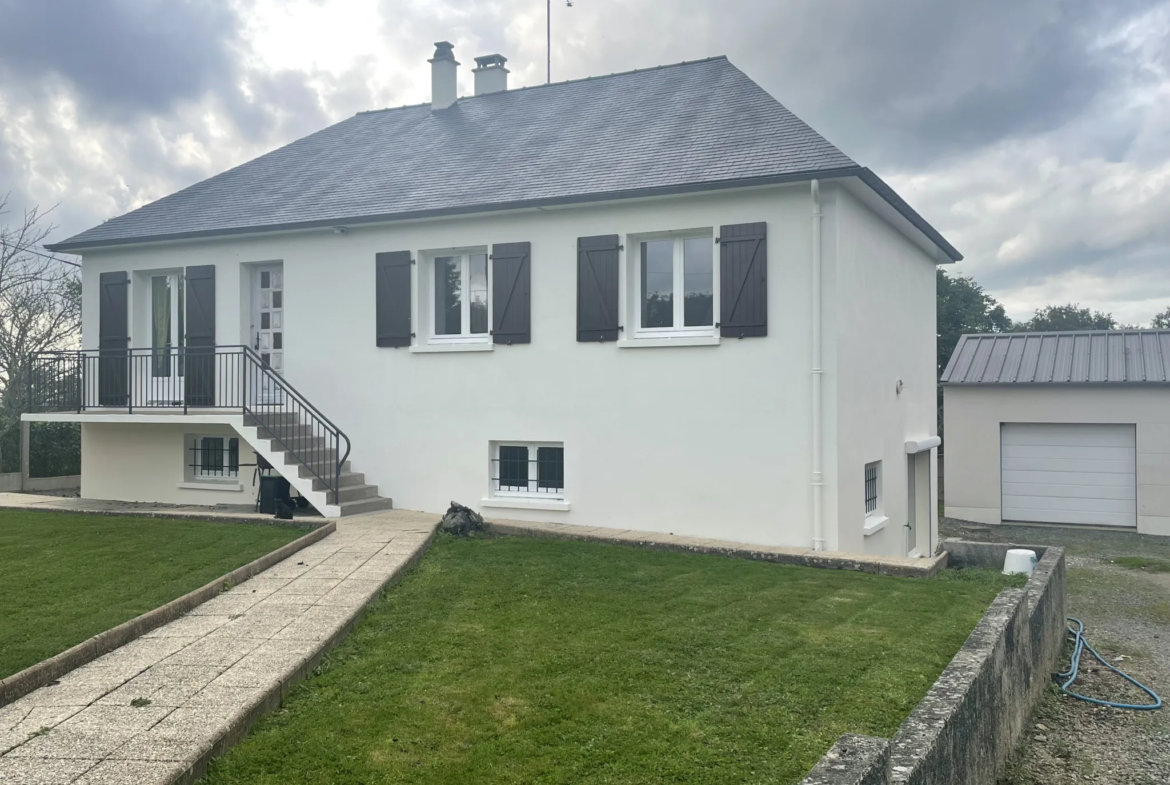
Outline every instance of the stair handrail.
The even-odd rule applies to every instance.
[[[310,463],[299,456],[296,450],[292,449],[270,428],[257,419],[257,422],[270,436],[308,468],[309,472],[326,484],[328,490],[334,491],[334,502],[340,505],[340,479],[341,469],[350,454],[351,444],[349,437],[302,394],[266,363],[260,357],[250,346],[241,345],[246,357],[270,379],[331,430],[337,439],[335,473],[331,488],[329,481],[317,474]],[[242,402],[245,413],[250,411],[246,395]],[[344,455],[340,450],[342,439],[345,444]]]

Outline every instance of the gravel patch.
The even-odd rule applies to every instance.
[[[987,526],[943,518],[942,535],[976,540],[1065,546],[1068,569],[1068,613],[1085,623],[1087,641],[1111,662],[1155,690],[1166,700],[1170,695],[1170,574],[1121,567],[1113,560],[1127,556],[1170,560],[1170,539],[1127,532],[1043,526]],[[1149,712],[1112,709],[1065,697],[1054,686],[1048,690],[1035,712],[1030,729],[1011,760],[1000,785],[1067,785],[1071,783],[1099,782],[1120,785],[1170,784],[1170,709]],[[1086,656],[1082,661],[1079,691],[1094,697],[1140,703],[1149,699]],[[1061,665],[1067,668],[1070,646]]]
[[[66,488],[64,489],[52,489],[32,492],[28,492],[34,495],[45,496],[52,496],[66,498],[80,498],[80,488]]]

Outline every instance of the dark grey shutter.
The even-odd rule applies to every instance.
[[[99,274],[99,350],[98,373],[98,404],[102,406],[128,406],[129,336],[128,308],[129,276],[125,271]]]
[[[496,244],[492,246],[492,276],[493,342],[499,344],[530,344],[530,242]]]
[[[214,406],[216,379],[215,355],[216,351],[216,282],[214,265],[188,266],[185,271],[185,324],[184,328],[186,360],[184,364],[185,399],[188,406]]]
[[[577,338],[578,342],[603,341],[616,341],[618,337],[618,281],[619,239],[618,234],[578,238],[577,303]]]
[[[720,317],[721,335],[725,337],[759,337],[767,335],[767,279],[766,222],[721,226],[718,240],[720,248],[720,282],[721,296]]]
[[[376,253],[376,346],[381,347],[394,347],[409,346],[412,338],[411,323],[411,256],[409,251]]]

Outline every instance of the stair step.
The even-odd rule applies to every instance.
[[[305,478],[313,477],[315,472],[317,477],[331,479],[334,475],[336,471],[336,466],[333,462],[325,463],[302,463],[289,453],[285,453],[285,466],[294,466],[298,468],[298,477]],[[343,465],[341,471],[343,474],[349,470],[349,463],[347,460]]]
[[[282,436],[278,439],[268,439],[271,449],[275,451],[291,450],[298,451],[316,451],[323,454],[326,441],[323,437],[315,436]]]
[[[335,458],[331,454],[327,454],[320,451],[300,452],[293,450],[284,451],[276,444],[275,452],[284,456],[284,466],[301,465],[310,466],[319,471],[324,468],[332,475],[337,471]]]
[[[365,485],[365,478],[363,473],[357,473],[349,471],[343,471],[340,477],[340,487],[344,488],[352,486]],[[314,478],[312,487],[314,491],[323,491],[327,490],[326,486],[322,480]]]
[[[263,412],[248,414],[245,419],[245,425],[253,426],[261,424],[272,427],[284,424],[295,424],[299,423],[300,419],[298,414],[294,412]]]
[[[343,486],[337,496],[342,503],[378,496],[378,486],[365,484],[355,485]],[[329,503],[335,503],[335,492],[329,491],[327,495],[329,499]]]
[[[320,430],[298,425],[279,425],[267,428],[261,426],[255,426],[260,437],[266,439],[278,439],[286,443],[326,444],[331,448],[336,447],[336,440]]]
[[[375,496],[352,501],[344,501],[339,505],[342,516],[346,516],[361,513],[393,508],[392,499]]]

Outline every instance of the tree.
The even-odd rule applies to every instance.
[[[1062,305],[1051,305],[1035,310],[1033,317],[1025,322],[1016,323],[1015,330],[1025,332],[1041,332],[1087,330],[1111,330],[1119,327],[1114,317],[1110,314],[1081,307],[1076,302]]]
[[[951,277],[940,267],[937,271],[937,361],[939,374],[944,369],[960,338],[965,333],[989,333],[1010,331],[1013,326],[1002,305],[984,291],[982,287],[969,277],[957,276]]]
[[[47,219],[48,214],[35,207],[23,212],[19,221],[13,224],[0,223],[0,442],[7,448],[1,453],[7,470],[13,469],[12,431],[19,428],[20,413],[27,411],[25,374],[27,357],[34,352],[76,346],[80,335],[81,285],[75,269],[42,249],[42,242],[56,229]],[[0,198],[0,217],[7,216],[7,195]]]
[[[1150,327],[1157,329],[1170,329],[1170,305],[1165,310],[1154,316]]]
[[[984,291],[982,287],[969,277],[960,276],[950,277],[942,268],[938,268],[936,275],[937,372],[940,376],[956,347],[959,339],[964,333],[989,333],[1010,331],[1013,326],[1002,305]],[[941,384],[938,388],[937,406],[938,410],[938,434],[943,435],[943,395]]]

